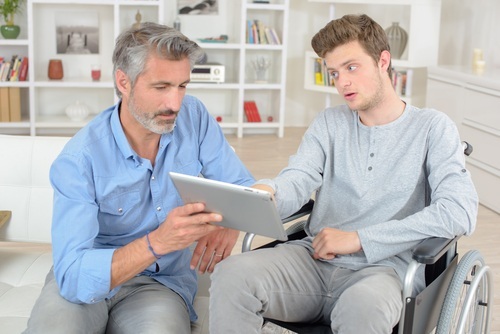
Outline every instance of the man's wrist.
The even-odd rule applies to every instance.
[[[159,259],[163,256],[156,252],[151,244],[149,236],[150,232],[148,231],[146,235],[146,237],[147,245],[149,250],[156,259]]]

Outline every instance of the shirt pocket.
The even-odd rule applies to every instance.
[[[100,204],[99,216],[100,234],[109,235],[126,235],[132,233],[141,223],[140,214],[141,210],[140,209],[141,199],[139,191],[132,191],[104,198]]]

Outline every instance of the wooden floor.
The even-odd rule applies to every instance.
[[[274,135],[248,135],[243,138],[237,138],[231,135],[227,135],[228,140],[235,149],[241,159],[257,179],[274,177],[281,169],[287,165],[289,156],[295,153],[304,132],[306,128],[286,128],[284,138],[279,138]],[[492,314],[493,318],[491,324],[490,333],[500,334],[500,249],[499,245],[500,237],[500,215],[482,206],[480,206],[476,230],[472,236],[463,238],[459,241],[459,253],[463,255],[469,250],[473,249],[479,250],[485,260],[486,264],[491,267],[493,274],[494,296],[494,304]],[[259,244],[266,241],[262,238],[255,240]],[[239,243],[235,249],[241,249],[241,238]]]

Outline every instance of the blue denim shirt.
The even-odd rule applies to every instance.
[[[116,294],[120,287],[110,290],[112,253],[118,248],[125,245],[155,229],[164,221],[170,210],[183,204],[168,174],[169,170],[192,175],[202,174],[207,178],[248,186],[254,183],[254,179],[228,144],[217,122],[211,117],[202,103],[194,97],[186,96],[178,115],[174,132],[161,136],[159,150],[153,167],[149,160],[142,158],[130,147],[120,123],[118,104],[100,113],[71,139],[51,166],[50,177],[54,192],[52,236],[55,276],[62,296],[73,303],[97,303]],[[165,255],[139,275],[149,275],[182,296],[189,308],[192,321],[196,320],[193,303],[197,288],[196,272],[189,268],[191,253],[188,248]],[[156,264],[160,270],[156,273]]]

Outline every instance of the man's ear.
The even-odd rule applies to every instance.
[[[389,51],[387,50],[383,50],[385,51],[382,51],[380,56],[379,63],[383,72],[387,72],[388,69],[391,64],[391,55]]]
[[[128,76],[122,71],[123,70],[117,69],[115,73],[115,79],[118,90],[123,94],[121,95],[126,95],[127,91],[129,88],[130,82]]]

